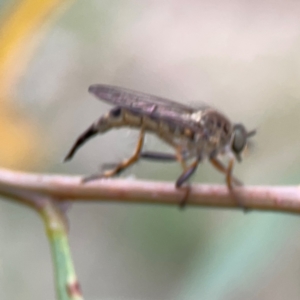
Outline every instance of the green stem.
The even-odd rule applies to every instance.
[[[63,215],[53,201],[47,201],[40,211],[45,223],[46,232],[50,243],[54,266],[55,281],[58,300],[83,300],[73,263],[69,246],[66,221]]]

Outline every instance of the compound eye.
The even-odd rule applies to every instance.
[[[244,149],[246,143],[246,139],[245,138],[241,133],[242,132],[236,132],[234,138],[232,147],[234,151],[234,152],[239,153]]]
[[[246,145],[247,139],[247,133],[243,125],[239,124],[236,124],[234,130],[234,136],[232,144],[232,149],[234,153],[238,154],[242,152]]]

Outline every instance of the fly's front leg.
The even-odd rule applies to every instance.
[[[226,173],[226,183],[228,188],[232,195],[232,196],[239,207],[241,207],[246,213],[247,209],[244,205],[243,202],[235,192],[234,190],[232,173],[234,162],[234,158],[231,158],[229,161],[228,167]]]
[[[232,195],[232,196],[238,205],[239,206],[245,211],[247,210],[244,205],[243,202],[234,191],[234,185],[242,186],[242,182],[241,182],[232,175],[233,168],[234,162],[234,158],[230,159],[227,169],[217,158],[210,158],[210,161],[215,168],[226,175],[226,184]]]
[[[90,176],[84,178],[83,181],[86,182],[97,179],[104,178],[108,178],[116,175],[120,173],[133,164],[139,159],[144,140],[144,136],[145,134],[143,128],[140,133],[140,134],[137,146],[133,154],[130,158],[123,161],[115,166],[112,170],[108,170],[102,173],[98,174],[94,174]]]
[[[232,191],[233,189],[233,180],[232,173],[234,162],[234,158],[231,158],[229,161],[228,167],[226,173],[226,183],[229,190]]]
[[[227,175],[228,173],[228,167],[225,167],[217,158],[213,157],[210,159],[211,164],[219,171]],[[237,179],[231,174],[230,177],[232,177],[228,180],[231,181],[230,185],[232,186],[233,182],[236,185],[242,185],[242,182]],[[232,173],[233,163],[232,161],[231,173]]]

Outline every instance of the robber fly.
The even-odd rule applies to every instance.
[[[183,171],[176,181],[176,188],[181,187],[191,176],[197,168],[199,163],[207,158],[215,168],[226,175],[226,182],[229,189],[240,182],[231,175],[235,159],[241,162],[241,155],[247,144],[248,138],[255,134],[254,130],[248,132],[243,124],[232,124],[228,118],[216,110],[208,106],[196,108],[170,100],[118,87],[100,84],[96,84],[89,87],[89,92],[97,98],[114,106],[109,112],[102,116],[80,135],[64,160],[70,160],[78,149],[89,139],[97,134],[104,133],[113,128],[125,127],[138,128],[140,132],[138,143],[132,156],[100,174],[93,175],[84,179],[84,181],[94,179],[111,177],[121,172],[141,158],[164,161],[177,161],[182,165]],[[156,152],[142,152],[144,137],[146,132],[154,133],[162,140],[175,149],[175,154],[171,154]],[[227,167],[218,158],[223,155],[227,155],[230,159]]]

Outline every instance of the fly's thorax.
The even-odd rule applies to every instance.
[[[203,133],[197,138],[197,134],[195,138],[198,143],[200,148],[202,147],[204,152],[208,153],[213,152],[217,152],[222,151],[223,148],[230,143],[233,131],[233,127],[231,123],[224,115],[213,109],[210,108],[205,110],[201,110],[193,114],[193,118],[197,121],[202,129]]]

